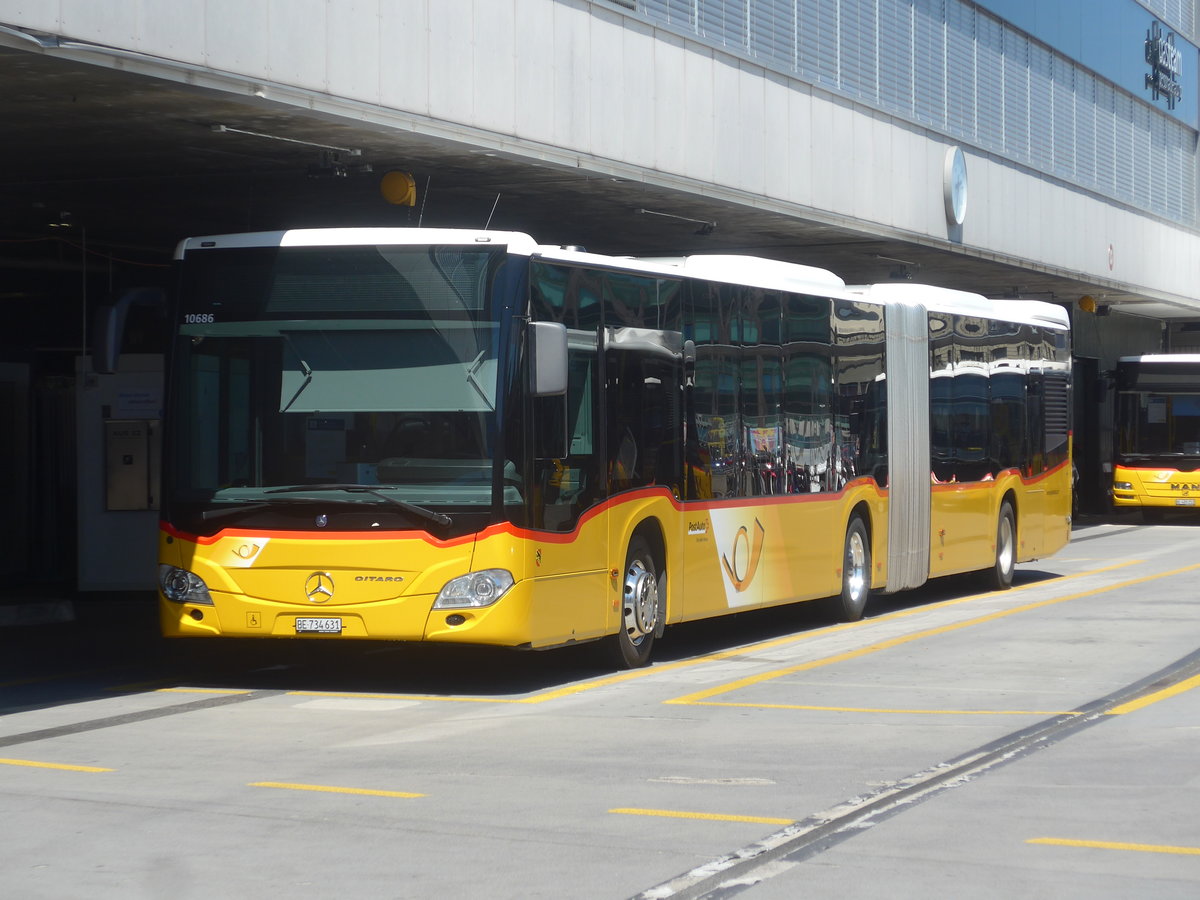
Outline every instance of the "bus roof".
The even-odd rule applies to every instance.
[[[1169,364],[1173,363],[1200,364],[1200,354],[1181,354],[1153,354],[1126,356],[1119,357],[1118,362],[1129,363]]]
[[[673,278],[690,277],[769,289],[862,299],[883,304],[919,304],[932,311],[994,318],[1013,322],[1069,329],[1068,312],[1056,305],[1040,301],[989,299],[975,293],[912,283],[889,283],[848,287],[838,275],[820,268],[755,256],[720,254],[701,254],[673,257],[617,257],[590,253],[581,248],[538,244],[530,235],[521,232],[415,227],[349,227],[300,229],[225,234],[185,238],[176,246],[175,259],[181,259],[190,251],[225,248],[351,246],[360,245],[461,245],[505,247],[508,253]]]
[[[528,234],[512,232],[460,229],[389,227],[349,227],[345,228],[321,228],[224,234],[185,238],[176,247],[175,258],[180,259],[189,251],[205,249],[228,248],[328,246],[457,244],[483,246],[506,246],[510,252],[528,256],[537,251],[538,245]]]
[[[869,299],[879,302],[920,304],[930,311],[998,319],[1010,322],[1069,329],[1071,320],[1066,310],[1058,305],[1042,301],[987,298],[977,293],[906,282],[889,282],[855,287],[854,291]]]

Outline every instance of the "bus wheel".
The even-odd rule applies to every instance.
[[[857,514],[849,523],[845,537],[842,572],[842,591],[835,599],[834,612],[840,620],[849,622],[861,620],[870,594],[871,560],[870,544],[866,526]]]
[[[1011,504],[1007,500],[1002,503],[998,520],[996,540],[996,560],[989,574],[988,581],[990,587],[995,590],[1005,590],[1011,587],[1015,568],[1016,546],[1016,535],[1015,518]]]
[[[624,669],[644,666],[649,662],[656,631],[662,611],[663,596],[660,591],[661,570],[645,540],[639,536],[634,536],[628,548],[622,584],[622,619],[618,633],[610,639],[612,661]]]

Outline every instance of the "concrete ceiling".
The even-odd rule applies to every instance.
[[[1125,312],[1156,317],[1197,317],[1197,313],[1056,272],[1021,269],[971,253],[881,237],[572,168],[529,161],[471,146],[319,115],[42,53],[0,47],[0,121],[5,123],[0,152],[0,269],[50,265],[84,243],[90,258],[147,265],[165,262],[179,237],[208,233],[343,224],[484,227],[527,232],[542,243],[579,245],[600,253],[650,255],[708,252],[754,253],[831,269],[850,283],[878,282],[907,275],[920,282],[968,289],[994,296],[1013,295],[1070,303],[1086,293]],[[379,178],[392,168],[412,173],[419,189],[416,207],[393,207],[380,196]],[[346,170],[344,178],[321,168],[333,153]],[[359,150],[357,156],[323,146]]]

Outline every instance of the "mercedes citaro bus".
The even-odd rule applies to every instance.
[[[161,623],[166,636],[444,641],[536,648],[603,640],[617,666],[643,666],[666,626],[748,609],[826,598],[844,620],[860,618],[871,592],[907,590],[938,576],[979,570],[999,589],[1011,583],[1015,563],[1052,554],[1068,542],[1071,510],[1069,327],[1063,309],[1040,302],[990,301],[974,294],[909,284],[852,287],[825,270],[764,259],[714,255],[651,259],[610,257],[536,243],[525,234],[462,230],[345,228],[187,238],[177,249],[166,411],[159,557]],[[116,326],[108,324],[98,358],[114,359]]]

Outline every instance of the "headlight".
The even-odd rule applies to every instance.
[[[513,577],[507,570],[497,569],[489,569],[457,577],[446,583],[438,595],[434,603],[435,609],[472,607],[473,608],[486,607],[496,602],[514,583]]]
[[[170,565],[159,565],[159,582],[162,593],[169,600],[179,603],[187,603],[213,605],[213,601],[203,580],[193,573]]]
[[[1132,483],[1128,482],[1114,482],[1113,486],[1115,490],[1132,491],[1133,487]]]

